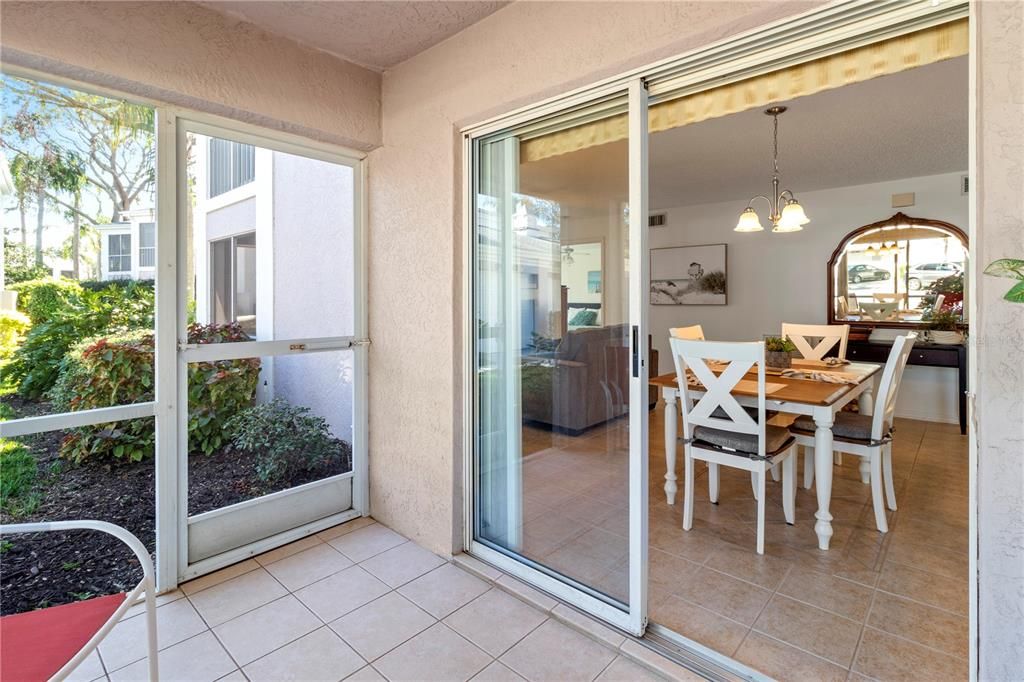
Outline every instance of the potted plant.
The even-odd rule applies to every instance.
[[[791,367],[792,353],[796,351],[796,347],[790,340],[775,336],[765,337],[765,362],[767,367],[778,369],[787,369]]]
[[[964,336],[961,330],[962,318],[960,310],[956,307],[949,309],[945,308],[932,312],[927,321],[930,340],[935,343],[946,345],[957,345],[963,343]]]

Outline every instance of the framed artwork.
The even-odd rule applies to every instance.
[[[725,243],[650,249],[650,303],[654,305],[727,305],[727,248]]]

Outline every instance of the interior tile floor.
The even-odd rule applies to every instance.
[[[968,678],[968,482],[967,439],[955,425],[897,419],[893,455],[898,511],[889,513],[889,533],[881,534],[875,528],[869,487],[860,481],[858,458],[847,455],[835,470],[832,504],[834,534],[830,551],[818,551],[814,532],[815,492],[798,486],[796,525],[784,524],[780,484],[769,481],[765,555],[755,552],[756,509],[748,472],[722,467],[719,505],[708,502],[706,466],[696,464],[694,528],[682,531],[682,450],[678,457],[679,492],[675,505],[667,505],[664,490],[663,406],[659,405],[650,415],[649,546],[650,572],[649,619],[781,680],[951,680]],[[628,436],[625,418],[574,437],[540,428],[524,427],[524,547],[536,559],[620,598],[626,587]]]
[[[556,617],[556,610],[568,608],[505,576],[499,586],[435,555],[371,519],[352,521],[182,585],[180,589],[157,599],[161,680],[204,681],[472,680],[567,680],[638,681],[664,679],[618,651],[625,638],[605,641],[612,632],[592,623],[569,628],[574,612]],[[70,680],[146,680],[143,609],[137,604]]]

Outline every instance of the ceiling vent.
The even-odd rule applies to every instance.
[[[969,192],[969,175],[963,175],[960,179],[960,195],[967,195]]]
[[[649,228],[664,227],[667,223],[667,213],[658,213],[649,215],[648,226]]]

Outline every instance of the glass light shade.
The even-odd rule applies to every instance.
[[[792,212],[787,213],[788,205],[783,211],[772,232],[783,233],[801,231],[803,228],[797,216]]]
[[[795,224],[801,226],[810,222],[801,205],[794,199],[787,203],[782,212],[780,222],[786,221],[789,224]]]
[[[741,232],[752,232],[763,231],[764,228],[755,210],[749,207],[742,212],[734,231]]]

